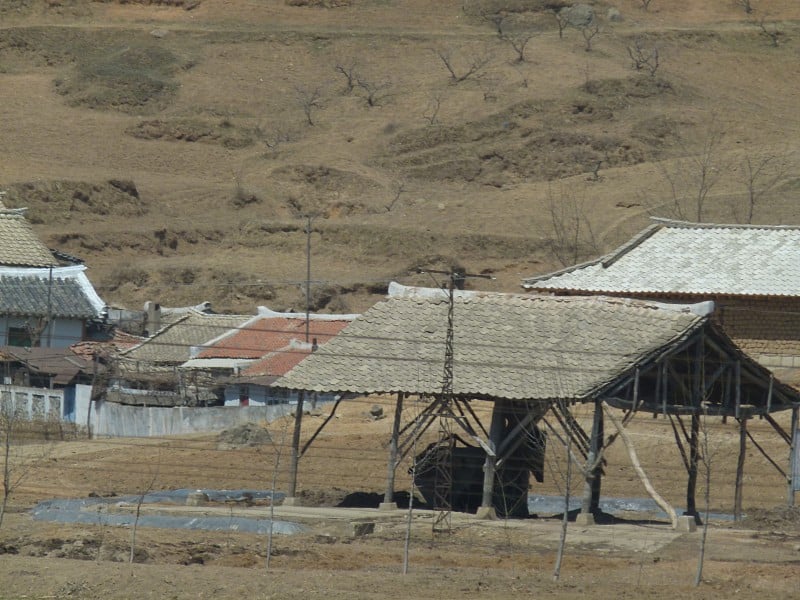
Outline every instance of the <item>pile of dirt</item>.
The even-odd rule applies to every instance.
[[[267,429],[256,424],[248,423],[240,426],[222,431],[217,438],[217,448],[223,450],[240,448],[245,447],[253,447],[271,443],[272,439]]]
[[[748,509],[746,516],[742,522],[743,527],[751,529],[790,532],[800,532],[800,506],[779,506],[768,509],[758,508]]]

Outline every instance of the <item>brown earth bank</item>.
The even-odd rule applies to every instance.
[[[283,597],[384,598],[403,592],[413,597],[444,598],[542,594],[559,599],[591,594],[601,598],[744,597],[794,598],[800,551],[800,509],[786,507],[786,482],[752,444],[747,448],[743,494],[745,518],[739,522],[718,518],[710,519],[701,586],[693,585],[699,558],[702,528],[692,534],[673,531],[663,516],[622,511],[611,523],[592,526],[569,523],[560,580],[551,581],[563,524],[558,513],[538,514],[537,518],[484,521],[470,514],[452,513],[449,532],[433,532],[434,513],[414,506],[411,514],[402,506],[409,489],[410,457],[397,468],[398,510],[363,508],[380,499],[384,489],[391,419],[374,416],[391,414],[392,398],[372,397],[343,403],[300,460],[297,507],[248,498],[190,506],[159,503],[137,506],[136,497],[146,492],[170,489],[287,489],[292,418],[221,434],[157,439],[71,439],[53,442],[32,439],[12,454],[12,467],[24,477],[14,491],[0,531],[0,597],[20,598],[240,597]],[[657,490],[677,508],[685,499],[686,475],[667,421],[642,415],[628,425],[641,462]],[[135,515],[137,509],[144,515],[274,518],[304,525],[302,534],[272,536],[269,568],[266,564],[269,536],[234,531],[192,531],[135,527],[109,526],[109,514]],[[708,421],[710,466],[709,508],[712,513],[731,513],[739,431],[734,425]],[[107,501],[100,510],[93,504],[83,510],[93,518],[81,525],[34,521],[29,510],[41,499],[93,497]],[[615,445],[608,450],[603,496],[625,498],[646,496],[623,447]],[[533,483],[531,493],[553,495],[563,493],[566,468],[556,441],[548,445],[544,483]],[[788,447],[765,421],[755,421],[749,426],[755,440],[779,463],[784,465]],[[305,417],[302,441],[308,440],[331,411],[329,405]],[[576,415],[585,428],[591,424],[590,410],[576,406]],[[699,507],[705,508],[705,474],[703,470],[698,491]],[[409,535],[408,575],[402,575],[405,536]],[[582,481],[572,480],[569,490],[574,497],[582,493]],[[488,408],[476,403],[478,417],[488,417]]]
[[[587,2],[595,10],[597,29],[569,25],[560,37],[553,12],[569,2],[490,0],[211,1],[108,2],[0,0],[0,116],[3,122],[0,184],[7,206],[27,206],[34,226],[48,244],[85,259],[101,296],[116,305],[137,309],[149,298],[168,306],[211,301],[217,310],[251,312],[258,303],[282,310],[305,305],[307,215],[314,215],[310,229],[314,310],[359,312],[381,296],[390,280],[429,285],[430,277],[415,274],[418,267],[445,268],[455,263],[497,279],[467,284],[502,291],[519,291],[519,279],[606,251],[646,225],[649,214],[696,219],[700,171],[715,173],[699,220],[723,222],[743,221],[748,211],[747,163],[767,166],[756,181],[755,223],[797,223],[798,178],[798,4],[792,0],[753,1],[754,13],[732,0]]]

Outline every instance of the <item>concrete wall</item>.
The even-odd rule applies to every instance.
[[[117,437],[152,437],[221,431],[233,427],[247,423],[269,422],[279,417],[293,412],[294,407],[287,404],[264,406],[234,407],[178,407],[170,408],[133,406],[107,402],[98,402],[92,416],[92,430],[94,435]]]
[[[18,386],[4,386],[0,392],[0,405],[3,411],[11,409],[19,420],[64,420],[65,405],[64,400],[64,390],[58,389],[54,390],[43,388],[37,388]]]

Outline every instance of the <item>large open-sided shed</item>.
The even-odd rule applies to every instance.
[[[310,392],[349,394],[395,393],[397,402],[389,462],[385,503],[392,502],[394,469],[413,439],[444,414],[487,452],[482,507],[491,509],[496,468],[515,453],[546,411],[578,402],[593,402],[596,406],[592,435],[585,435],[582,449],[587,461],[601,453],[604,443],[602,402],[628,412],[642,411],[690,417],[685,456],[688,472],[687,511],[695,515],[694,490],[697,474],[699,418],[704,414],[739,419],[744,433],[748,418],[794,408],[800,403],[798,392],[774,379],[769,371],[742,353],[710,319],[714,304],[676,305],[608,297],[567,297],[471,292],[453,292],[452,313],[448,294],[439,289],[411,288],[392,284],[388,298],[372,307],[328,343],[275,383],[280,386]],[[429,399],[428,408],[412,422],[401,428],[402,403],[409,394]],[[474,423],[473,401],[493,402],[492,424],[487,428]],[[599,499],[600,461],[590,475],[591,493],[587,492],[586,509],[595,511]],[[452,389],[442,387],[448,327],[452,332]],[[576,433],[568,410],[559,417],[572,435]]]

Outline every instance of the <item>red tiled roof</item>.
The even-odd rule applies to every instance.
[[[293,341],[305,342],[306,321],[304,318],[269,317],[247,324],[235,333],[224,338],[198,354],[197,358],[261,358],[267,354],[287,349]],[[318,345],[322,345],[334,337],[352,321],[348,320],[321,320],[309,319],[309,341],[316,339]],[[298,350],[283,353],[291,355]]]
[[[260,360],[250,365],[240,373],[240,377],[262,377],[266,376],[277,377],[285,374],[311,353],[310,347],[295,345],[291,345],[271,353]]]

